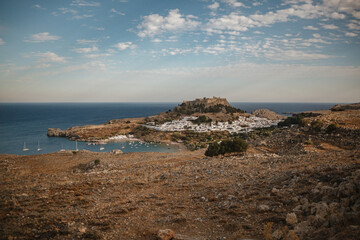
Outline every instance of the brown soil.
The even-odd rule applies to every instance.
[[[131,153],[119,155],[82,151],[75,154],[67,152],[30,156],[1,155],[0,160],[1,181],[0,200],[1,221],[0,235],[2,239],[154,239],[159,229],[172,229],[177,235],[176,239],[232,239],[250,238],[255,239],[264,239],[269,232],[268,221],[273,224],[271,232],[279,229],[291,235],[293,227],[286,224],[286,216],[305,198],[316,203],[320,199],[311,191],[320,184],[333,186],[333,179],[344,179],[360,169],[360,155],[359,150],[327,147],[325,151],[316,151],[300,154],[283,154],[275,149],[271,153],[264,148],[252,147],[245,155],[214,158],[206,158],[203,151],[171,153]],[[342,228],[327,230],[325,239],[343,234],[347,240],[360,233],[358,214],[354,219],[347,219]],[[299,222],[307,219],[307,214],[298,214]],[[322,234],[312,232],[314,237]]]
[[[172,153],[129,153],[125,154],[97,153],[82,151],[75,154],[71,151],[49,154],[28,156],[0,155],[0,239],[157,239],[158,229],[172,229],[176,234],[175,239],[358,239],[360,231],[360,136],[357,120],[341,117],[335,112],[330,115],[350,128],[338,129],[330,134],[316,133],[295,127],[255,133],[249,138],[250,148],[246,154],[211,158],[205,157],[204,150]],[[347,112],[348,116],[352,116],[353,112]]]

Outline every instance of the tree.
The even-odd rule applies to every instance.
[[[210,144],[206,152],[205,153],[206,156],[210,156],[210,157],[219,155],[223,155],[227,153],[240,152],[246,152],[248,145],[246,141],[242,139],[238,138],[231,140],[225,140],[220,143],[221,144],[215,143]]]

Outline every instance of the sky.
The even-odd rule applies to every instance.
[[[154,0],[0,0],[0,102],[179,102],[196,98],[217,96],[224,97],[233,102],[360,102],[360,0],[354,0]]]

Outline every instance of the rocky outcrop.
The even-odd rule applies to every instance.
[[[278,114],[274,112],[267,109],[256,109],[251,113],[257,117],[264,118],[266,118],[270,120],[280,120],[285,118],[287,117]]]
[[[213,106],[220,105],[230,106],[229,102],[226,99],[226,98],[215,97],[211,98],[207,98],[203,97],[205,98],[198,99],[191,101],[183,101],[182,105],[187,105],[193,107],[200,104],[204,104],[206,108],[207,107]]]
[[[169,240],[174,238],[175,237],[175,233],[174,231],[170,229],[166,229],[162,230],[160,229],[158,232],[157,236],[159,240]]]
[[[229,103],[225,98],[215,97],[211,98],[207,98],[203,97],[205,98],[198,99],[191,101],[183,101],[183,103],[178,106],[174,108],[174,112],[182,113],[184,114],[201,113],[205,113],[209,112],[216,113],[221,112],[226,113],[243,112],[242,110],[232,107]]]
[[[356,170],[351,175],[344,178],[338,178],[336,181],[330,178],[333,184],[323,182],[319,182],[317,186],[312,191],[308,198],[304,197],[300,200],[298,205],[292,210],[302,216],[302,221],[296,224],[296,221],[291,221],[294,226],[295,233],[303,239],[313,238],[314,239],[320,239],[320,236],[327,235],[324,239],[337,232],[351,232],[356,228],[359,232],[360,208],[360,170]],[[342,234],[338,233],[338,235],[332,236],[336,239],[340,239]],[[288,222],[288,217],[295,212],[287,215],[286,221]]]
[[[336,105],[329,109],[332,111],[336,111],[353,110],[360,110],[360,103],[355,103],[351,104],[346,104],[342,105],[340,104]]]
[[[66,130],[62,130],[58,128],[48,128],[47,135],[47,136],[52,137],[66,137]]]

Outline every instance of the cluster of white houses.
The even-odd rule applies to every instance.
[[[269,127],[278,124],[279,120],[270,120],[265,118],[261,118],[254,116],[240,116],[237,120],[230,122],[215,122],[207,123],[195,124],[191,121],[197,119],[197,117],[185,117],[180,120],[174,120],[170,122],[166,122],[160,125],[154,125],[154,123],[149,123],[145,126],[160,131],[179,131],[190,130],[198,132],[223,131],[227,131],[231,133],[247,132],[252,131],[252,129],[258,128]]]

